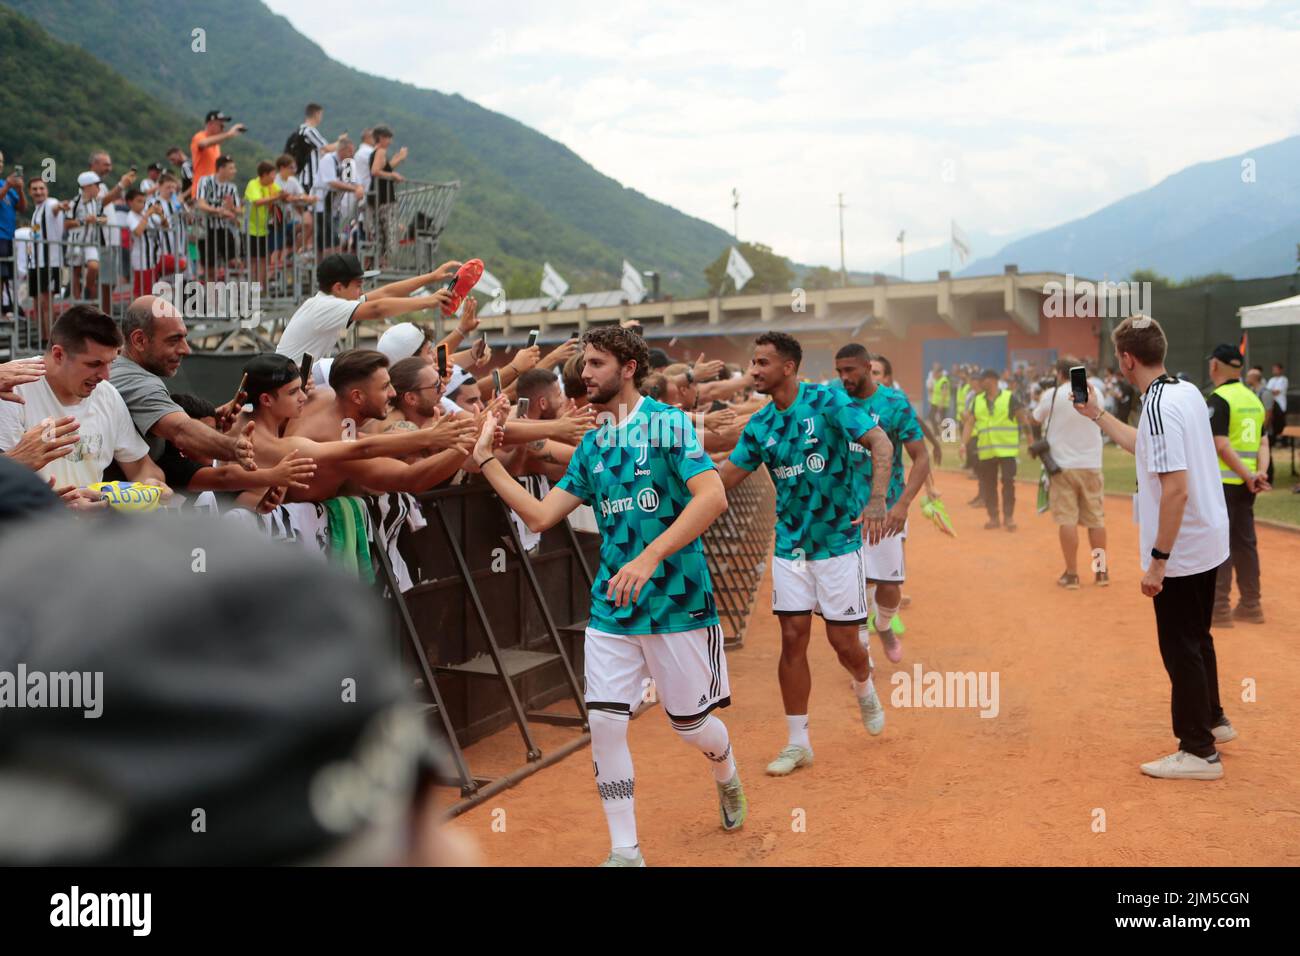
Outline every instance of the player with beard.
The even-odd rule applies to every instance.
[[[876,382],[872,373],[869,352],[860,344],[850,343],[835,353],[836,371],[847,396],[877,420],[892,444],[894,449],[886,498],[888,513],[884,535],[879,542],[863,549],[869,601],[874,588],[875,626],[890,661],[896,663],[902,659],[902,646],[891,625],[901,602],[901,586],[905,576],[903,544],[907,533],[907,518],[910,505],[925,484],[930,470],[929,459],[919,421],[905,395],[897,390]],[[872,474],[874,461],[860,444],[852,443],[853,457],[868,476]],[[911,461],[911,468],[904,483],[903,455],[904,447]],[[869,640],[869,629],[865,627],[859,634],[865,646]],[[880,723],[883,728],[883,710]]]
[[[610,326],[583,335],[584,361],[582,375],[591,404],[608,420],[584,438],[559,483],[540,501],[522,487],[493,453],[494,422],[485,423],[473,456],[499,496],[538,534],[560,522],[584,502],[593,506],[602,536],[600,568],[592,587],[590,619],[585,638],[586,693],[597,785],[613,846],[604,866],[645,866],[636,833],[633,766],[627,740],[629,715],[644,702],[651,679],[675,732],[708,758],[716,781],[723,830],[739,830],[748,813],[726,726],[712,711],[731,702],[720,626],[700,536],[728,506],[722,482],[684,413],[637,392],[650,368],[646,341],[632,330]]]
[[[294,448],[315,461],[317,470],[307,490],[291,489],[289,501],[319,501],[342,494],[402,491],[416,493],[430,489],[455,472],[469,451],[475,422],[447,420],[428,428],[382,435],[358,435],[344,427],[345,411],[364,419],[380,413],[392,393],[385,358],[381,353],[350,353],[338,357],[329,374],[336,393],[327,400],[340,412],[333,439],[317,440],[291,428],[302,416],[308,401],[296,363],[283,356],[269,352],[256,357],[245,366],[247,401],[254,406],[252,435],[259,467],[273,467]],[[445,452],[409,465],[390,456],[410,455],[433,449]],[[327,419],[320,411],[312,433],[321,434]]]
[[[808,717],[811,677],[807,657],[813,611],[824,617],[827,638],[850,675],[864,725],[873,736],[883,727],[883,710],[871,679],[869,659],[857,632],[867,619],[863,541],[875,546],[886,531],[886,493],[890,475],[886,468],[874,471],[869,498],[857,487],[862,478],[849,453],[850,441],[869,448],[874,461],[891,461],[894,447],[872,416],[848,399],[842,390],[799,381],[802,346],[789,334],[774,332],[757,337],[750,370],[757,390],[773,400],[753,415],[722,469],[724,485],[734,487],[761,465],[766,465],[776,489],[776,532],[773,568],[773,610],[781,623],[782,651],[778,671],[789,735],[788,744],[766,768],[770,775],[786,775],[812,762]]]

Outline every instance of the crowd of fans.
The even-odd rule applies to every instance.
[[[421,492],[477,479],[470,452],[489,415],[503,417],[499,457],[522,482],[558,481],[582,436],[597,425],[583,377],[583,350],[577,336],[544,353],[539,345],[518,349],[503,364],[478,331],[477,300],[470,294],[460,306],[456,324],[441,341],[411,321],[387,327],[374,349],[354,349],[331,355],[351,324],[450,305],[453,293],[445,286],[462,264],[449,261],[434,272],[362,292],[363,270],[355,255],[332,254],[317,268],[319,289],[292,317],[276,350],[250,358],[221,406],[167,388],[190,352],[185,321],[167,299],[145,294],[132,301],[120,323],[94,304],[78,303],[57,316],[44,355],[0,366],[0,451],[37,474],[67,506],[82,512],[106,507],[96,483],[121,479],[159,486],[166,506],[175,495],[223,511],[282,512],[294,536],[311,542],[328,516],[310,505],[347,495]],[[734,447],[750,414],[760,406],[747,373],[701,355],[692,362],[676,362],[656,348],[643,392],[692,413],[706,451],[719,460]]]
[[[113,159],[107,151],[95,150],[74,184],[39,167],[11,169],[0,182],[0,310],[8,320],[16,316],[30,322],[33,346],[45,346],[56,314],[75,304],[98,304],[100,310],[118,317],[128,301],[151,292],[158,280],[179,277],[201,281],[245,280],[258,283],[264,295],[298,296],[309,284],[316,265],[333,252],[354,252],[376,268],[388,261],[400,166],[408,159],[407,147],[393,148],[394,130],[381,123],[363,130],[358,144],[345,132],[328,141],[321,131],[324,107],[311,102],[280,155],[263,157],[252,170],[242,170],[226,149],[247,128],[219,110],[211,110],[187,146],[167,147],[164,160],[148,161],[142,174],[135,164],[113,182]],[[6,158],[0,152],[0,174]]]

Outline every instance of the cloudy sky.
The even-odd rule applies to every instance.
[[[976,4],[962,0],[745,2],[479,0],[475,5],[379,0],[337,5],[319,0],[267,0],[333,57],[364,71],[463,96],[524,122],[567,145],[599,170],[644,193],[731,231],[730,189],[740,189],[739,237],[764,242],[797,261],[839,265],[836,195],[844,192],[848,266],[864,270],[897,261],[896,235],[904,227],[911,249],[947,242],[951,219],[968,232],[1019,233],[1075,219],[1194,163],[1242,153],[1300,132],[1300,99],[1293,87],[1300,55],[1300,9],[1293,4],[1199,0],[1081,4]]]

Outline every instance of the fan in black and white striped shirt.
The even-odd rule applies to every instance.
[[[197,192],[200,208],[206,217],[209,228],[223,227],[229,231],[238,231],[237,222],[221,214],[229,208],[228,202],[238,207],[241,201],[238,188],[234,181],[235,163],[229,157],[223,156],[218,161],[216,174],[203,177],[199,182]]]
[[[196,200],[199,210],[205,216],[206,234],[202,243],[200,256],[206,273],[230,260],[239,258],[239,236],[243,229],[243,221],[240,192],[235,184],[236,164],[231,157],[223,155],[217,161],[215,174],[199,179],[196,191]]]

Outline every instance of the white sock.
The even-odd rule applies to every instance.
[[[789,739],[788,744],[797,745],[811,749],[809,734],[809,722],[808,715],[786,715]]]
[[[865,624],[859,626],[858,632],[861,645],[869,652],[870,644],[870,628]]]
[[[869,697],[874,693],[872,677],[869,674],[867,678],[864,682],[859,682],[854,678],[852,685],[855,695],[860,699],[864,699]]]
[[[898,606],[888,607],[877,605],[877,613],[875,624],[877,631],[883,634],[891,629],[892,620],[899,610]]]
[[[633,859],[638,844],[633,794],[634,786],[633,764],[627,742],[628,716],[601,710],[588,710],[592,749],[592,754],[598,791],[609,829],[612,848],[626,851],[622,855]]]
[[[868,616],[872,614],[876,607],[875,597],[876,593],[877,585],[873,584],[868,584],[866,588],[867,598],[867,603],[866,608]]]
[[[700,750],[710,762],[711,768],[716,781],[722,783],[730,781],[736,775],[736,767],[726,725],[717,717],[711,714],[692,728],[686,729],[673,722],[674,729],[683,740]]]

